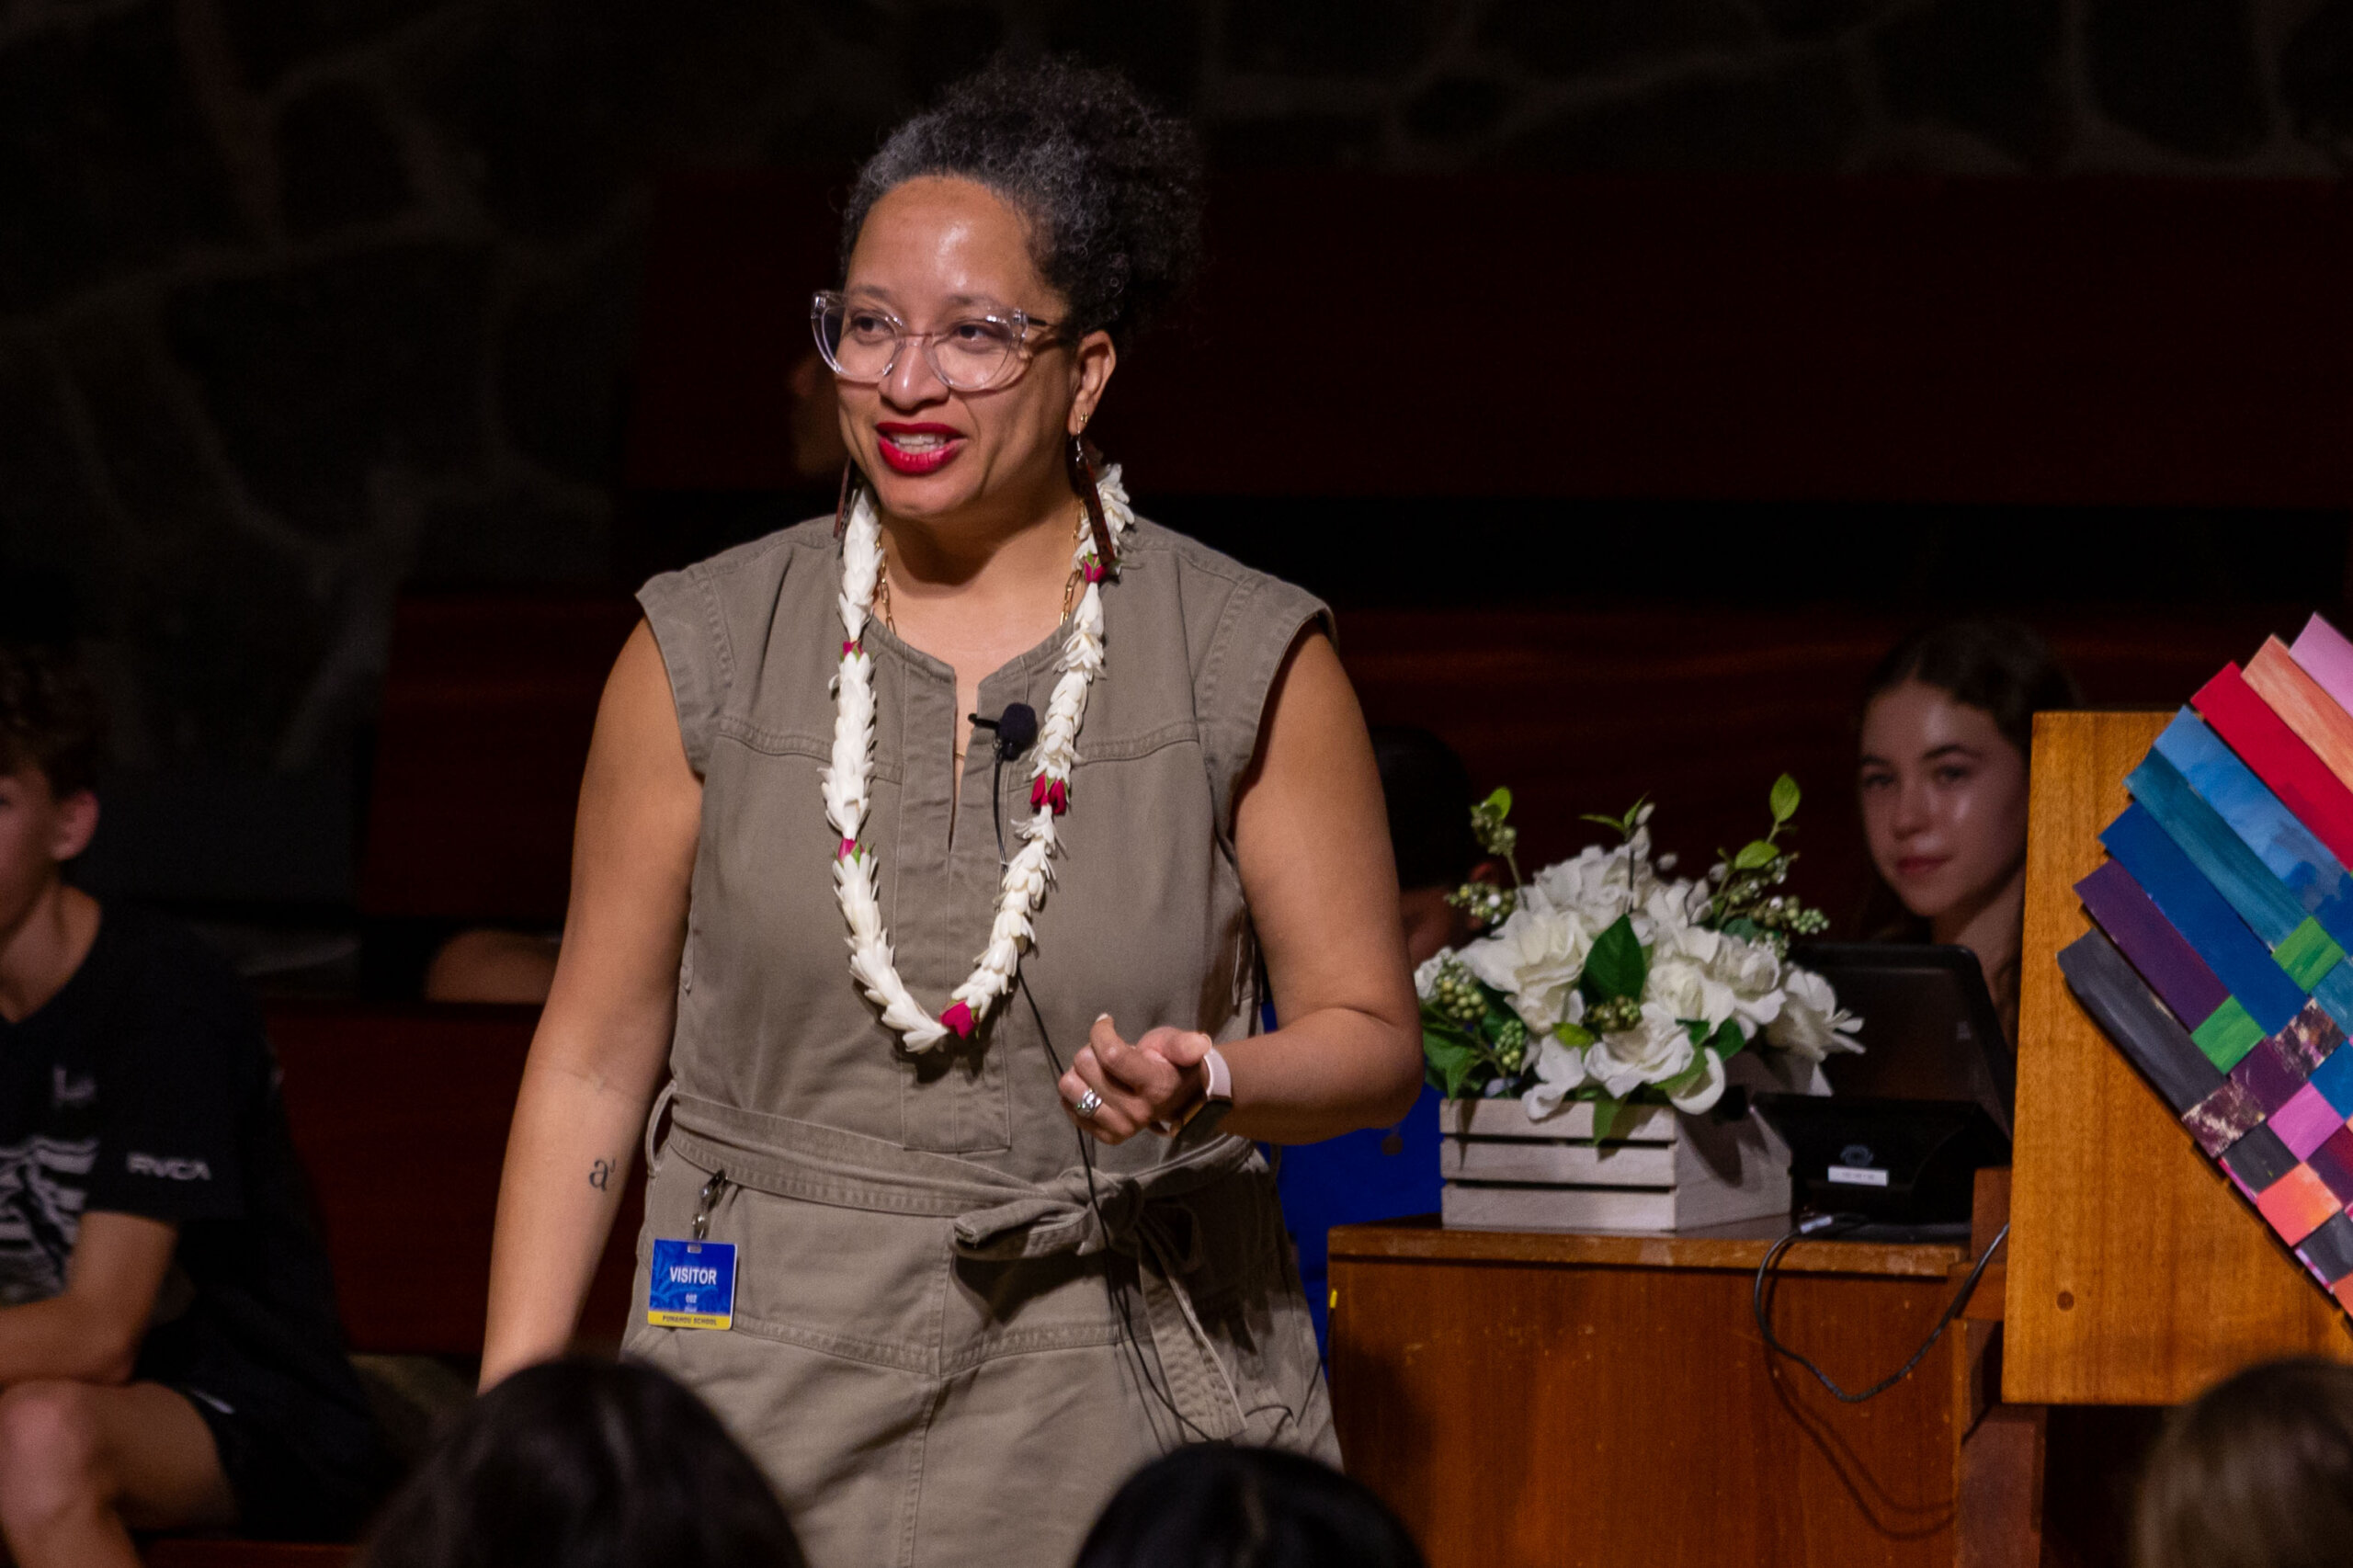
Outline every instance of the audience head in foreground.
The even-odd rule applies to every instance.
[[[2353,1367],[2298,1358],[2256,1365],[2214,1386],[2170,1416],[2143,1482],[2133,1535],[2136,1568],[2318,1568],[2343,1563],[2353,1551]]]
[[[1310,1458],[1266,1449],[1204,1444],[1179,1449],[1140,1470],[1111,1499],[1081,1549],[1075,1568],[1422,1568],[1424,1558],[1401,1522],[1366,1486]]]
[[[2078,705],[2077,688],[2040,636],[2022,625],[1997,619],[1967,619],[1933,626],[1904,640],[1885,655],[1866,682],[1861,710],[1858,783],[1863,824],[1881,888],[1872,915],[1877,935],[1966,946],[1977,954],[2006,1027],[2015,1034],[2018,956],[2023,910],[2029,767],[2034,712]]]
[[[803,1559],[790,1523],[762,1473],[701,1401],[665,1375],[641,1365],[566,1358],[529,1368],[499,1382],[467,1408],[381,1516],[361,1561],[364,1568],[801,1568]]]

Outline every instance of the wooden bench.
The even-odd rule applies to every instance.
[[[394,1006],[280,1002],[270,1006],[267,1022],[284,1075],[284,1096],[295,1148],[310,1176],[350,1348],[358,1356],[446,1357],[470,1368],[483,1343],[492,1228],[508,1126],[538,1009],[529,1007]],[[348,1545],[260,1542],[207,1536],[153,1539],[144,1549],[151,1568],[324,1568],[348,1560]],[[641,1182],[632,1178],[594,1282],[576,1343],[583,1350],[614,1351],[627,1319],[636,1239],[642,1213]]]
[[[1507,782],[1518,792],[1525,866],[1564,856],[1597,834],[1579,814],[1619,812],[1645,791],[1660,802],[1657,835],[1696,871],[1715,850],[1755,835],[1773,777],[1790,770],[1808,791],[1795,888],[1844,922],[1856,910],[1870,876],[1852,798],[1854,699],[1868,670],[1920,617],[1902,609],[1840,605],[1794,607],[1652,604],[1525,608],[1355,609],[1340,614],[1341,654],[1370,719],[1435,729],[1461,752],[1480,789]],[[574,597],[467,596],[404,599],[398,612],[387,700],[379,740],[361,889],[363,912],[376,916],[561,923],[579,778],[602,681],[637,612],[621,595]],[[2303,609],[2256,605],[2154,614],[2139,607],[2057,605],[2027,610],[2098,705],[2166,704],[2270,631],[2293,632]]]
[[[279,1002],[270,1009],[270,1030],[281,1060],[290,1124],[316,1195],[346,1329],[355,1352],[472,1357],[480,1352],[484,1325],[491,1233],[507,1132],[538,1008]],[[617,1346],[625,1314],[641,1205],[633,1180],[594,1284],[580,1334],[585,1342]]]
[[[640,612],[625,593],[412,596],[397,605],[383,703],[375,733],[366,839],[359,869],[358,905],[364,916],[557,925],[563,920],[568,889],[572,822],[594,720],[605,678]]]

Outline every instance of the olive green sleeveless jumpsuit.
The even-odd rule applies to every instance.
[[[1182,1441],[1228,1438],[1338,1458],[1312,1333],[1267,1168],[1252,1144],[1230,1136],[1141,1137],[1097,1153],[1092,1196],[1040,1030],[1017,990],[970,1040],[910,1056],[853,983],[820,784],[834,729],[840,560],[829,520],[820,519],[651,581],[639,596],[668,671],[685,748],[704,789],[672,1055],[673,1083],[648,1130],[650,1185],[628,1354],[671,1371],[707,1399],[774,1480],[816,1568],[1061,1568],[1114,1489],[1141,1464]],[[1254,755],[1269,686],[1296,635],[1328,615],[1305,593],[1140,521],[1105,592],[1107,663],[1090,692],[1054,873],[1022,971],[1064,1064],[1105,1011],[1128,1040],[1165,1024],[1233,1040],[1256,1028],[1261,972],[1232,839],[1234,791]],[[956,696],[952,670],[871,623],[878,716],[867,842],[880,854],[880,893],[901,972],[919,1000],[942,1007],[983,946],[998,883],[997,810],[1009,841],[1030,792],[1026,757],[994,790],[988,737],[970,748],[960,799],[951,776]],[[654,1329],[642,1320],[652,1237],[685,1237],[710,1174],[723,1173],[708,1234],[740,1248],[732,1330]],[[979,711],[1047,704],[1064,633],[1063,630],[982,682]]]

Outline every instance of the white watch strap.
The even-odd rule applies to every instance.
[[[1220,1051],[1211,1046],[1205,1052],[1202,1060],[1207,1080],[1206,1091],[1201,1100],[1191,1107],[1179,1120],[1154,1122],[1154,1130],[1165,1135],[1174,1135],[1205,1107],[1212,1102],[1222,1102],[1231,1107],[1232,1097],[1230,1068]]]
[[[1202,1060],[1208,1076],[1207,1099],[1232,1102],[1233,1097],[1230,1069],[1222,1053],[1213,1046],[1205,1051]]]

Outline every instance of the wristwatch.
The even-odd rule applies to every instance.
[[[1194,1131],[1202,1136],[1211,1135],[1233,1106],[1230,1068],[1222,1053],[1213,1045],[1206,1050],[1199,1064],[1205,1070],[1206,1093],[1176,1121],[1157,1123],[1155,1129],[1169,1136]]]
[[[1222,1102],[1230,1108],[1233,1100],[1230,1068],[1222,1053],[1212,1045],[1205,1050],[1200,1064],[1207,1070],[1207,1086],[1205,1102]]]

